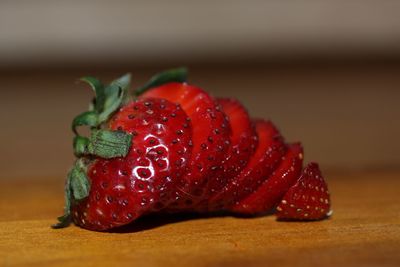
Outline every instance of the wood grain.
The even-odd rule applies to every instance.
[[[374,173],[331,173],[327,175],[332,195],[334,214],[332,218],[324,221],[307,223],[290,222],[277,222],[273,216],[254,218],[217,217],[205,218],[192,216],[166,217],[151,217],[143,219],[132,225],[112,233],[101,233],[84,230],[74,226],[60,230],[52,230],[49,226],[61,211],[63,196],[61,179],[26,179],[0,180],[0,266],[143,266],[319,266],[400,266],[400,207],[399,200],[400,172],[376,172]]]

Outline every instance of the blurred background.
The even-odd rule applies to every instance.
[[[86,109],[92,95],[90,88],[76,82],[82,75],[93,75],[106,81],[128,72],[132,72],[134,86],[140,85],[154,73],[170,67],[187,66],[190,70],[190,81],[218,96],[238,97],[247,107],[253,116],[269,118],[276,123],[288,141],[303,141],[307,161],[315,160],[321,163],[323,169],[333,171],[400,169],[400,163],[400,1],[345,0],[280,0],[180,1],[176,0],[130,1],[82,0],[78,1],[22,0],[14,1],[0,0],[0,117],[2,124],[0,135],[0,179],[24,177],[58,177],[62,180],[73,159],[70,123],[75,115]]]

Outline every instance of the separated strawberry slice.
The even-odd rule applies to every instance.
[[[322,175],[317,163],[311,163],[306,166],[297,182],[288,190],[277,208],[277,218],[283,220],[320,220],[325,218],[331,214],[330,205],[330,197],[327,185]]]
[[[245,198],[235,203],[230,209],[233,212],[246,215],[252,215],[265,213],[276,207],[290,187],[296,182],[301,172],[303,159],[303,150],[300,143],[295,143],[290,145],[286,154],[277,168],[266,181],[263,182],[255,191]]]
[[[179,83],[173,82],[149,90],[142,95],[141,98],[153,97],[162,98],[179,104],[189,117],[191,121],[193,130],[192,139],[192,155],[188,167],[186,175],[180,179],[175,204],[171,205],[171,210],[183,210],[190,209],[194,204],[199,202],[204,196],[209,177],[213,177],[220,167],[229,146],[230,125],[220,106],[216,104],[215,100],[200,88],[184,83]]]
[[[277,128],[270,121],[258,120],[254,121],[257,136],[258,134],[258,144],[257,149],[244,169],[217,194],[211,197],[209,201],[209,211],[215,211],[225,209],[252,193],[266,180],[281,161],[282,158],[286,152],[286,146]]]

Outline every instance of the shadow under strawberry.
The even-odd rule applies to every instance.
[[[233,214],[230,212],[226,212],[222,211],[207,213],[200,213],[188,212],[172,214],[162,213],[156,213],[147,215],[139,218],[130,224],[115,228],[110,229],[105,232],[112,233],[134,233],[148,230],[152,230],[169,224],[179,223],[187,221],[204,219],[211,218],[217,218],[232,217],[236,218],[249,219],[249,220],[262,217],[274,215],[275,209],[267,212],[255,215],[243,214]]]
[[[220,212],[213,214],[204,214],[192,213],[189,212],[185,213],[170,214],[162,213],[157,213],[144,216],[139,218],[130,224],[108,230],[105,232],[112,233],[134,233],[157,228],[170,224],[178,223],[192,220],[196,220],[214,217],[224,217],[231,216],[227,213]]]

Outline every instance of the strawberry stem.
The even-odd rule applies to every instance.
[[[188,71],[186,68],[182,67],[180,68],[172,69],[164,71],[155,75],[144,85],[136,89],[134,93],[137,96],[141,95],[149,89],[155,87],[168,83],[173,82],[180,82],[182,83],[187,81]]]

